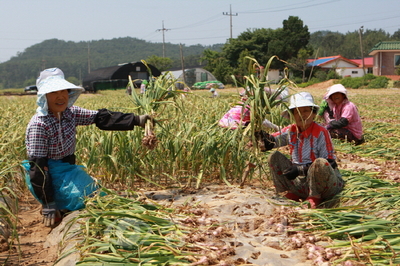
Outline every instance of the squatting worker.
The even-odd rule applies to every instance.
[[[278,151],[275,151],[269,156],[268,161],[272,176],[274,185],[277,193],[285,193],[286,198],[297,201],[304,200],[309,202],[311,208],[316,208],[322,201],[330,199],[342,191],[344,184],[343,180],[337,166],[334,153],[334,149],[330,135],[326,128],[314,122],[319,106],[315,104],[312,95],[307,92],[301,92],[291,96],[290,99],[289,111],[284,111],[283,116],[293,119],[294,123],[277,132],[270,135],[262,131],[256,133],[256,138],[263,143],[265,147],[264,151],[283,146],[289,145],[290,149],[290,160],[284,155]]]
[[[356,106],[353,102],[349,101],[346,88],[341,84],[335,84],[328,88],[324,97],[325,103],[324,108],[321,108],[319,113],[324,119],[325,125],[330,133],[332,138],[353,142],[357,145],[364,143],[362,124],[360,115]]]
[[[38,89],[36,114],[31,119],[26,130],[26,146],[29,163],[25,162],[24,167],[28,170],[27,183],[32,193],[43,206],[42,213],[45,226],[53,226],[57,220],[61,220],[60,210],[71,211],[84,208],[84,197],[92,194],[98,189],[98,185],[93,178],[84,171],[82,166],[75,165],[76,126],[94,124],[101,130],[131,130],[136,126],[144,127],[147,120],[153,120],[149,115],[136,115],[129,113],[112,112],[106,109],[94,110],[89,110],[73,105],[79,96],[83,92],[83,88],[77,86],[65,80],[63,72],[58,68],[50,68],[41,72],[36,83]]]

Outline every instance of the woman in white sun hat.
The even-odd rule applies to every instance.
[[[136,115],[128,113],[113,112],[106,109],[96,110],[89,110],[73,105],[84,89],[65,80],[63,72],[58,68],[50,68],[41,72],[36,83],[38,88],[36,113],[31,119],[26,130],[26,144],[28,159],[23,165],[27,170],[27,183],[32,193],[43,206],[42,213],[45,226],[54,226],[56,219],[61,220],[59,210],[67,210],[71,211],[84,208],[84,197],[92,194],[99,188],[94,179],[85,172],[82,167],[75,164],[76,126],[94,124],[102,130],[131,130],[136,126],[144,127],[146,121],[152,119],[149,115]]]
[[[355,146],[364,143],[362,124],[361,118],[355,104],[348,99],[346,88],[341,84],[335,84],[328,88],[324,100],[326,101],[327,105],[322,115],[325,121],[326,127],[330,133],[332,138],[344,140],[350,142],[354,142]]]
[[[263,143],[265,147],[264,152],[273,148],[289,145],[290,149],[290,160],[284,155],[278,151],[275,151],[269,156],[268,161],[274,184],[277,193],[285,193],[285,196],[289,199],[297,201],[303,200],[308,201],[312,208],[316,208],[322,201],[330,199],[343,190],[344,183],[336,163],[333,146],[329,132],[322,126],[314,122],[319,106],[315,104],[312,95],[307,92],[301,92],[291,96],[290,101],[289,110],[283,112],[283,116],[294,119],[294,123],[277,132],[270,135],[262,131],[256,133],[256,138]]]

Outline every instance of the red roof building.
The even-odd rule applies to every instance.
[[[308,66],[313,67],[318,67],[325,70],[329,70],[334,69],[340,76],[345,77],[362,77],[366,73],[372,73],[373,62],[371,63],[372,58],[364,58],[364,68],[363,70],[362,59],[348,59],[340,55],[335,55],[337,56],[323,57],[313,60],[314,59],[308,60]]]

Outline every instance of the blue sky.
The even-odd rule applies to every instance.
[[[366,30],[382,29],[391,34],[400,29],[400,0],[283,0],[279,1],[261,0],[128,0],[0,0],[0,62],[4,62],[23,51],[28,47],[46,40],[55,38],[67,41],[85,41],[126,37],[133,37],[152,42],[162,42],[164,33],[165,42],[189,45],[199,44],[208,45],[219,43],[225,43],[230,36],[230,7],[232,11],[232,36],[235,37],[248,29],[263,28],[275,29],[283,26],[281,22],[291,16],[298,16],[308,26],[310,33],[321,30],[328,30],[343,33],[357,31],[362,25]]]

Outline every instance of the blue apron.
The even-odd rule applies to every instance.
[[[50,176],[51,176],[55,202],[58,209],[64,209],[72,211],[81,209],[85,207],[84,201],[86,197],[93,195],[99,188],[99,186],[93,178],[85,171],[83,166],[79,165],[72,165],[66,162],[59,160],[55,160],[49,159],[48,163]],[[35,194],[30,181],[30,174],[29,176],[30,165],[28,160],[24,160],[22,163],[23,167],[26,169],[25,178],[26,183],[31,193],[38,201],[42,203]]]

